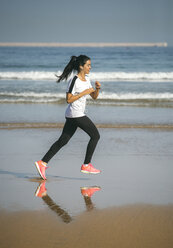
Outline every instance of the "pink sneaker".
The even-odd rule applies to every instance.
[[[38,160],[40,161],[35,162],[35,165],[38,171],[38,172],[42,179],[46,180],[45,171],[47,168],[48,168],[42,160]]]
[[[91,197],[96,191],[100,191],[101,189],[102,188],[95,186],[91,186],[93,187],[81,187],[81,194],[84,196]]]
[[[81,172],[86,173],[97,174],[101,172],[100,170],[94,168],[92,164],[90,162],[87,167],[86,165],[85,167],[84,163],[81,167]]]
[[[41,183],[38,187],[35,193],[35,196],[39,197],[43,198],[42,197],[46,195],[47,191],[46,187],[45,186],[45,181]]]

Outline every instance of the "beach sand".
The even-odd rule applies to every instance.
[[[45,211],[33,211],[13,213],[0,212],[0,218],[1,224],[0,233],[1,237],[0,242],[2,248],[7,247],[12,247],[16,248],[25,247],[63,247],[91,248],[100,247],[139,247],[156,248],[163,247],[165,248],[172,247],[173,243],[173,238],[172,234],[173,226],[173,206],[163,206],[141,205],[128,206],[103,210],[94,210],[91,212],[87,212],[77,217],[76,220],[67,225],[56,218],[52,214]]]
[[[0,129],[0,185],[1,189],[0,194],[0,248],[13,247],[85,247],[154,247],[161,248],[173,247],[173,200],[172,196],[173,182],[172,178],[173,172],[172,160],[173,134],[172,129],[166,128],[99,128],[101,138],[93,158],[93,164],[103,172],[99,175],[86,175],[80,173],[80,166],[83,161],[88,138],[81,130],[77,132],[67,146],[62,149],[50,162],[50,167],[47,171],[47,180],[45,184],[47,196],[36,198],[35,193],[44,181],[39,179],[33,162],[40,159],[61,133],[62,128],[24,128]],[[81,192],[81,187],[91,187],[97,185],[101,189],[90,197],[84,197]]]

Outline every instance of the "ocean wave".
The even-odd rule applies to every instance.
[[[29,103],[65,103],[65,93],[53,93],[49,92],[49,93],[44,92],[40,93],[34,92],[11,92],[3,91],[5,92],[0,92],[0,103],[13,103],[11,102],[18,103],[22,102]],[[145,101],[151,102],[156,101],[162,101],[173,102],[173,93],[166,92],[162,93],[152,93],[154,92],[138,93],[131,92],[125,93],[117,93],[101,92],[99,95],[98,101],[95,101],[99,104],[107,104],[105,103],[124,101],[124,102]],[[90,98],[87,99],[92,103],[93,100]]]
[[[90,75],[91,80],[99,80],[107,82],[108,81],[173,81],[173,72],[123,72],[119,71],[121,72],[91,72]],[[51,80],[55,81],[57,78],[55,74],[59,75],[63,72],[59,71],[55,73],[50,71],[28,71],[15,72],[9,71],[7,72],[0,72],[0,80]]]
[[[136,100],[140,99],[143,100],[147,99],[145,100],[162,99],[173,100],[173,93],[166,92],[162,93],[155,93],[151,92],[141,93],[123,93],[113,93],[103,92],[99,94],[99,99],[112,100]]]
[[[98,72],[96,73],[91,73],[91,78],[99,80],[108,81],[172,81],[173,79],[173,72],[103,72]]]
[[[65,100],[65,94],[63,93],[49,93],[43,92],[45,93],[27,92],[0,92],[0,103],[63,103]]]
[[[39,93],[30,91],[28,92],[13,92],[3,91],[5,92],[0,92],[0,97],[20,97],[29,98],[27,97],[38,98],[63,98],[65,97],[65,93],[57,93],[45,92]]]
[[[56,80],[56,77],[54,73],[53,72],[39,71],[28,71],[12,72],[8,71],[10,72],[0,72],[0,79],[11,80]]]

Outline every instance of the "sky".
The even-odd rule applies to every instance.
[[[166,42],[173,47],[173,0],[88,0],[0,0],[0,42],[85,42]]]

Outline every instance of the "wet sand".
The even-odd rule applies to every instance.
[[[5,123],[0,123],[0,129],[23,129],[30,128],[28,129],[39,128],[39,129],[42,128],[63,128],[64,124],[65,123],[61,123],[39,122],[25,122],[14,123],[16,122],[7,123],[3,122]],[[123,123],[118,124],[114,124],[98,123],[100,124],[95,124],[97,128],[109,128],[114,129],[112,128],[123,129],[133,128],[142,129],[171,129],[169,130],[173,129],[173,125],[171,124],[154,124],[156,123],[150,124],[121,124]]]
[[[58,155],[53,158],[47,171],[48,180],[44,183],[39,179],[33,163],[43,156],[52,143],[58,138],[61,132],[62,128],[44,128],[0,129],[0,188],[0,247],[4,248],[9,247],[91,247],[150,247],[165,248],[173,246],[172,232],[173,228],[173,200],[172,196],[173,182],[172,178],[173,172],[172,160],[173,136],[172,129],[166,128],[99,128],[101,138],[93,158],[93,164],[103,172],[99,175],[85,175],[80,173],[80,166],[84,156],[88,138],[81,130],[77,131],[69,144],[60,151]],[[90,197],[81,194],[81,187],[90,187],[97,186],[101,189]],[[40,186],[45,186],[45,195],[39,197],[35,195]]]
[[[172,233],[173,227],[173,205],[164,206],[144,205],[133,205],[123,207],[106,209],[104,210],[94,210],[91,212],[86,212],[77,217],[74,221],[67,225],[55,217],[52,213],[45,211],[33,211],[13,213],[1,212],[0,217],[1,224],[0,231],[0,244],[1,248],[10,247],[18,248],[23,247],[27,248],[28,247],[63,247],[82,247],[86,248],[105,247],[133,247],[162,248],[160,247],[169,248],[173,247],[173,237]]]
[[[133,106],[107,106],[91,105],[89,103],[87,109],[89,118],[95,123],[110,126],[136,126],[153,126],[173,126],[173,118],[171,118],[173,115],[173,108],[155,107],[151,108],[146,106],[138,108]],[[1,120],[0,118],[1,125],[6,124],[12,125],[14,123],[25,124],[29,125],[36,124],[39,126],[39,124],[51,124],[58,127],[59,124],[63,125],[65,121],[64,113],[66,109],[66,104],[24,104],[20,103],[16,104],[7,104],[3,103],[5,104],[0,104]]]

